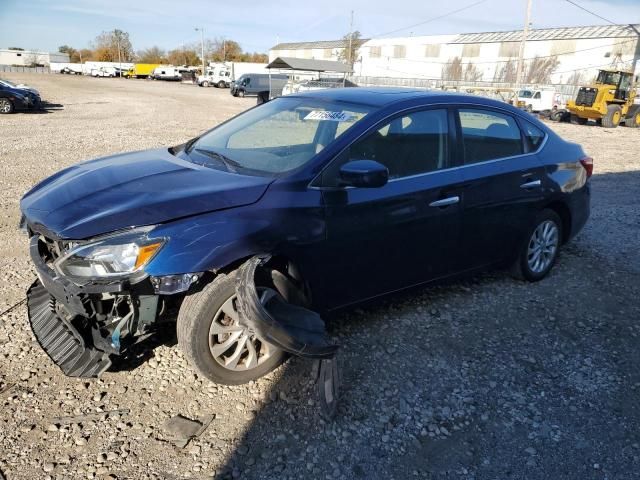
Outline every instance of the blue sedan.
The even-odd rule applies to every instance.
[[[277,366],[283,360],[283,351],[243,323],[238,300],[238,269],[256,256],[267,258],[256,275],[255,288],[265,306],[275,298],[318,313],[347,306],[406,288],[494,266],[509,266],[516,277],[529,281],[542,280],[554,266],[560,247],[579,232],[589,217],[591,161],[579,145],[566,142],[534,117],[504,103],[478,97],[403,89],[354,89],[317,91],[283,97],[248,110],[187,143],[172,148],[117,155],[71,166],[38,184],[22,198],[23,225],[30,237],[30,251],[39,279],[29,290],[28,305],[33,330],[40,344],[68,376],[96,376],[109,367],[111,359],[153,332],[170,311],[177,311],[178,342],[194,367],[214,382],[236,384],[254,380]]]

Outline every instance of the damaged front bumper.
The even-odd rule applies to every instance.
[[[30,241],[30,254],[39,279],[28,289],[27,300],[29,320],[36,339],[48,355],[66,375],[77,377],[97,377],[111,366],[111,355],[121,355],[132,345],[147,337],[156,321],[160,296],[154,294],[153,285],[147,280],[131,286],[126,280],[104,282],[90,281],[83,285],[78,285],[59,275],[46,262],[41,238],[35,234]]]

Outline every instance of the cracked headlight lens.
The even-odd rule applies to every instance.
[[[54,266],[60,275],[71,277],[90,278],[94,277],[101,278],[120,277],[138,272],[155,256],[165,243],[164,239],[150,239],[147,235],[150,229],[146,228],[113,235],[94,241],[76,246],[56,261]]]

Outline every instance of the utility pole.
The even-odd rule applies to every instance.
[[[223,41],[223,63],[226,62],[226,41],[223,37],[222,43]]]
[[[201,35],[201,48],[202,68],[202,75],[206,75],[205,66],[204,43],[204,29],[201,27],[197,28],[196,26],[195,31],[200,31]]]
[[[517,66],[515,88],[517,93],[518,89],[519,90],[523,72],[524,68],[524,53],[529,30],[531,12],[532,4],[532,0],[527,0],[527,5],[524,28],[520,46]]]
[[[354,65],[353,64],[352,57],[352,51],[353,29],[353,22],[354,14],[353,10],[351,11],[350,20],[349,40],[348,45],[348,61],[350,66]]]
[[[122,70],[121,53],[120,38],[120,34],[118,33],[116,34],[118,49],[119,69],[119,77],[122,78]]]
[[[640,31],[633,23],[628,26],[636,33],[637,37],[634,55],[632,62],[631,70],[634,77],[635,77],[637,65],[640,58]]]

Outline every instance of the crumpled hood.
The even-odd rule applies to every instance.
[[[20,203],[21,209],[31,226],[41,225],[60,238],[83,239],[125,228],[156,224],[192,215],[251,204],[260,199],[273,179],[264,177],[240,175],[200,166],[173,156],[166,148],[111,156],[79,164],[61,171],[46,179],[25,194]]]

